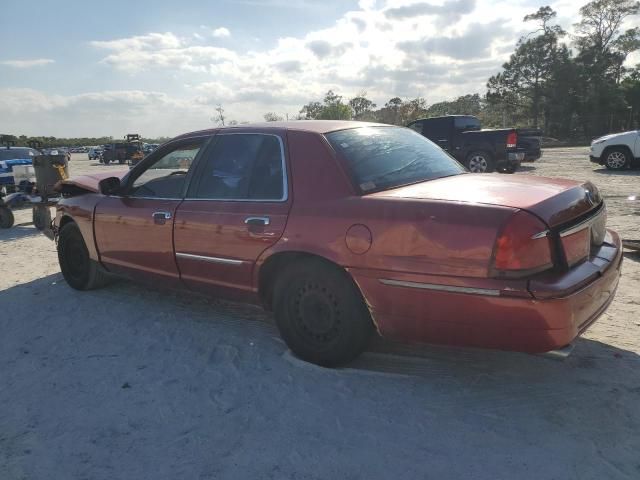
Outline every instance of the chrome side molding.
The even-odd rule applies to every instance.
[[[232,265],[240,265],[244,263],[242,260],[239,260],[227,258],[214,257],[199,255],[177,252],[175,257],[181,258],[202,261],[212,263]]]
[[[379,282],[385,285],[431,290],[448,292],[469,294],[493,296],[500,296],[500,290],[465,287],[445,285],[424,283],[386,279],[379,279]]]

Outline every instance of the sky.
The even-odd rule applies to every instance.
[[[213,126],[216,105],[222,104],[227,118],[241,122],[262,120],[265,112],[294,117],[306,102],[320,100],[330,88],[347,99],[363,92],[381,107],[391,97],[414,98],[421,95],[430,104],[468,93],[484,93],[487,77],[498,72],[511,53],[519,37],[535,29],[533,24],[522,22],[524,16],[547,4],[558,12],[558,22],[569,31],[578,18],[578,9],[585,1],[481,0],[198,0],[109,0],[3,0],[0,36],[0,133],[68,137],[138,134],[148,137],[169,136]]]

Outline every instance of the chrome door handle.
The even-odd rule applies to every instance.
[[[173,215],[169,212],[165,211],[157,211],[152,214],[152,217],[154,221],[154,223],[159,225],[163,225],[167,222],[166,221],[171,219]]]
[[[249,226],[268,226],[270,223],[270,218],[268,217],[247,217],[244,221],[245,224]]]

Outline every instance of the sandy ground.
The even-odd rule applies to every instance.
[[[619,292],[608,311],[578,343],[572,356],[564,362],[520,354],[430,347],[404,347],[380,342],[349,368],[329,370],[306,364],[290,356],[269,319],[261,310],[182,293],[158,291],[123,281],[98,291],[79,293],[67,287],[59,272],[54,245],[28,224],[30,212],[19,211],[16,228],[0,232],[0,480],[35,479],[328,479],[450,478],[479,479],[640,479],[640,256],[627,252]],[[546,150],[544,159],[520,173],[593,180],[604,191],[609,207],[609,224],[627,238],[640,238],[638,227],[640,205],[625,201],[627,196],[640,193],[640,171],[613,174],[589,164],[585,148]],[[72,173],[110,169],[77,155],[72,159]]]

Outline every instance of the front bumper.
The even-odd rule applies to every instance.
[[[588,328],[607,308],[614,297],[621,271],[622,251],[620,239],[613,231],[608,233],[610,244],[605,246],[580,268],[574,268],[560,275],[541,277],[535,285],[535,292],[530,291],[527,280],[506,282],[492,279],[449,279],[450,285],[442,285],[442,277],[370,271],[351,271],[365,298],[379,332],[383,336],[407,342],[431,343],[536,353],[540,353],[565,347]],[[382,283],[380,279],[388,279],[390,275],[394,276],[393,283]]]
[[[601,158],[596,156],[591,155],[589,156],[590,162],[598,164],[602,164],[602,162]]]

